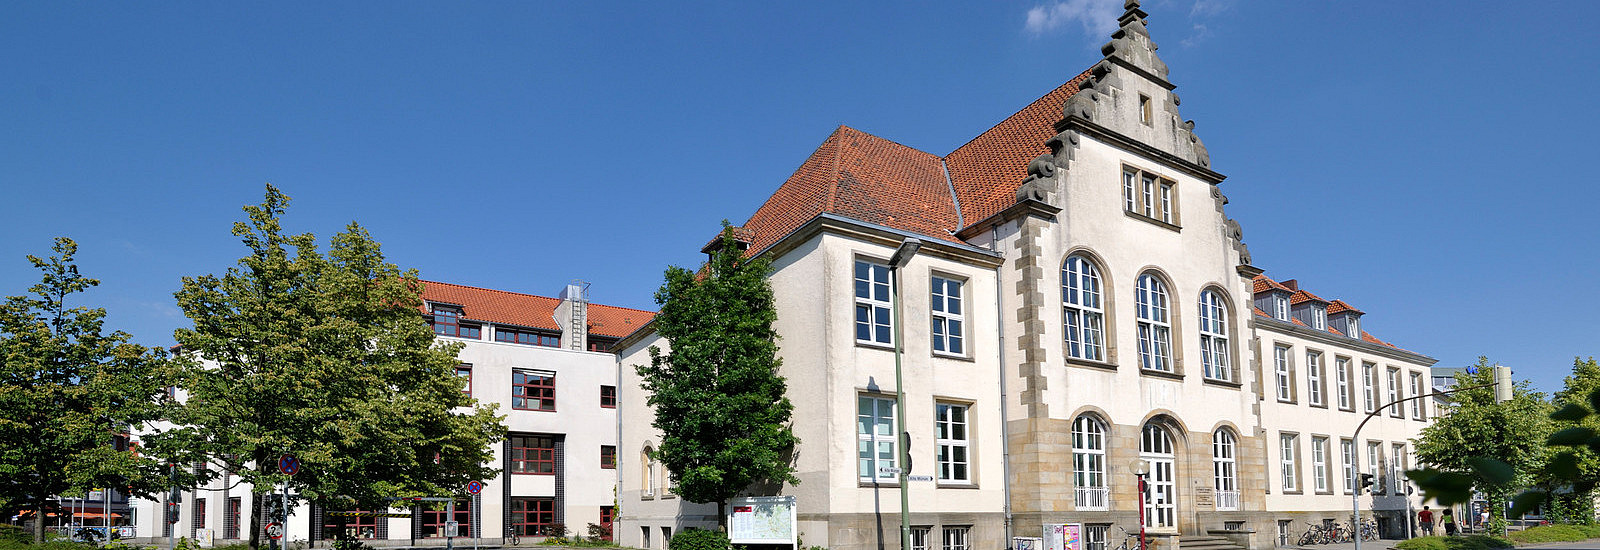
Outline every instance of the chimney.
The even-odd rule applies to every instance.
[[[1282,281],[1279,283],[1293,291],[1299,291],[1297,279],[1290,279],[1288,280]]]
[[[583,351],[588,349],[587,340],[587,293],[588,283],[575,279],[561,291],[558,304],[553,314],[554,321],[561,329],[561,347],[573,350]]]

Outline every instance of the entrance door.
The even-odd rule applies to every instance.
[[[1175,527],[1176,508],[1175,473],[1174,465],[1175,459],[1172,439],[1164,427],[1154,424],[1147,424],[1143,430],[1140,457],[1149,462],[1148,490],[1144,504],[1147,526],[1158,529]]]

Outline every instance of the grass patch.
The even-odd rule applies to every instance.
[[[1402,541],[1395,545],[1395,550],[1493,550],[1513,547],[1511,542],[1501,538],[1482,535],[1472,535],[1470,536],[1433,536],[1421,537]]]
[[[1514,531],[1509,533],[1510,538],[1517,543],[1528,544],[1536,543],[1581,541],[1590,538],[1589,530],[1576,525],[1557,524],[1531,527],[1520,531]]]

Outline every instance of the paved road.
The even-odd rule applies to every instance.
[[[1517,550],[1525,549],[1556,550],[1600,550],[1600,539],[1591,539],[1585,541],[1549,543],[1536,545],[1518,546]],[[1381,539],[1377,541],[1363,541],[1361,550],[1390,550],[1403,539]],[[1335,543],[1337,544],[1315,545],[1303,547],[1291,547],[1305,550],[1354,550],[1354,543]]]

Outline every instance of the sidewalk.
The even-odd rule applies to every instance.
[[[1285,548],[1294,548],[1302,550],[1354,550],[1355,546],[1354,542],[1342,543],[1319,544],[1304,546],[1290,546]],[[1405,539],[1380,539],[1375,541],[1363,541],[1361,544],[1362,550],[1392,550],[1394,545]]]

